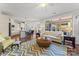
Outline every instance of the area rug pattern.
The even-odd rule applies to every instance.
[[[19,50],[17,47],[13,47],[13,50],[9,47],[6,49],[4,54],[1,55],[3,56],[65,56],[67,54],[66,51],[65,47],[61,46],[63,45],[53,43],[47,48],[43,48],[38,46],[38,44],[37,44],[35,39],[32,39],[32,40],[25,42],[24,42],[21,44]]]

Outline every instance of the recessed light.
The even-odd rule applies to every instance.
[[[53,12],[53,14],[56,14],[56,12]]]

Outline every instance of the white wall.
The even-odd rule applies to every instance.
[[[9,31],[8,25],[9,21],[9,17],[4,15],[0,14],[0,33],[4,33],[3,34],[8,36],[8,29]]]
[[[79,16],[76,15],[76,17],[74,14],[73,19],[73,36],[77,37],[76,38],[76,43],[79,44]]]

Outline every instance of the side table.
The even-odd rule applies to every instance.
[[[66,41],[68,41],[73,42],[69,44],[72,44],[72,47],[75,48],[75,37],[72,37],[64,36],[64,42],[63,42],[65,46]]]
[[[19,49],[19,47],[21,43],[21,41],[15,41],[11,46],[12,50],[13,48],[13,46],[17,46]]]

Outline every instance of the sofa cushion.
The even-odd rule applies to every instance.
[[[3,35],[0,35],[0,42],[3,42],[1,41],[5,40]]]
[[[9,39],[7,40],[2,41],[3,49],[7,48],[7,47],[13,43],[13,40]]]
[[[44,36],[47,35],[49,39],[50,36],[50,40],[57,41],[55,42],[60,42],[61,44],[63,33],[62,31],[47,31],[43,34]]]

